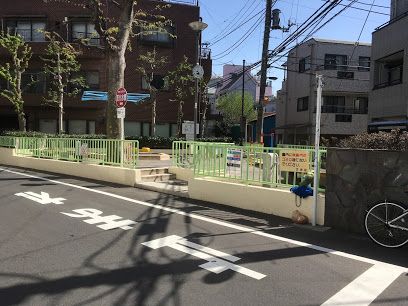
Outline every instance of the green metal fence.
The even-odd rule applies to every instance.
[[[314,146],[306,145],[297,145],[281,144],[277,144],[277,148],[284,148],[301,149],[314,149]],[[320,149],[325,150],[326,150],[326,147],[320,147]]]
[[[16,137],[15,142],[16,154],[22,156],[29,156],[33,157],[78,162],[83,162],[104,165],[119,166],[127,168],[136,168],[139,155],[139,145],[138,141],[102,139],[57,138],[45,138],[23,137]]]
[[[255,146],[238,146],[231,144],[197,143],[187,142],[189,143],[179,143],[173,144],[173,161],[176,166],[193,169],[195,177],[208,177],[246,184],[257,185],[267,187],[288,187],[299,184],[303,177],[314,169],[314,150],[310,149],[294,148],[271,148]],[[319,169],[320,177],[319,190],[324,192],[325,186],[325,180],[326,150],[320,150],[319,157]]]
[[[15,146],[15,137],[9,136],[0,136],[0,147],[5,147],[14,148]]]
[[[194,149],[196,145],[204,144],[208,146],[216,146],[221,147],[234,145],[234,143],[217,143],[205,142],[183,141],[174,141],[172,144],[172,162],[174,166],[185,168],[194,168],[194,160],[195,156],[194,153]]]

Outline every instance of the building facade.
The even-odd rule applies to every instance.
[[[292,144],[310,144],[314,141],[316,94],[316,73],[323,75],[324,84],[323,91],[321,125],[321,135],[326,138],[333,137],[341,138],[347,136],[356,134],[367,130],[367,123],[370,64],[371,48],[369,44],[361,43],[357,45],[353,42],[335,41],[313,38],[290,50],[285,67],[285,79],[282,84],[282,89],[278,91],[276,108],[277,142]]]
[[[47,44],[43,34],[37,30],[55,31],[82,51],[79,60],[81,67],[81,74],[85,79],[89,90],[107,91],[107,59],[93,24],[90,11],[82,7],[58,1],[29,0],[29,2],[22,0],[1,0],[1,31],[20,34],[33,49],[33,57],[23,78],[24,98],[24,107],[27,118],[27,129],[53,133],[57,131],[57,108],[43,105],[42,99],[47,89],[47,81],[42,72],[43,63],[40,58]],[[154,74],[154,81],[162,84],[167,73],[172,70],[187,56],[193,66],[196,62],[197,46],[195,33],[189,26],[190,22],[200,20],[200,10],[194,1],[189,5],[184,1],[169,1],[171,5],[159,12],[172,22],[166,29],[167,32],[151,32],[131,38],[132,50],[126,53],[125,87],[129,93],[148,93],[148,86],[137,70],[140,65],[139,56],[155,48],[160,56],[166,58],[167,63]],[[81,102],[81,96],[65,98],[64,113],[64,125],[67,133],[105,133],[105,112],[106,102]],[[157,94],[156,136],[168,136],[176,134],[177,110],[178,106],[171,91],[164,85]],[[151,105],[149,101],[138,104],[129,103],[126,107],[125,134],[129,136],[150,135]],[[0,98],[0,130],[17,129],[17,118],[12,106],[7,100]],[[143,0],[138,2],[138,9],[153,13],[157,5],[167,1]],[[184,104],[184,120],[192,120],[194,110],[193,95]],[[118,16],[121,10],[114,2],[107,1],[104,8],[108,11],[110,16]],[[201,64],[205,67],[207,77],[211,75],[211,54],[207,52]],[[5,50],[0,50],[0,63],[7,61]],[[86,47],[79,43],[82,38],[87,38]],[[30,84],[31,79],[36,81],[34,85]],[[8,86],[2,82],[0,86]]]
[[[371,86],[369,112],[370,125],[374,126],[380,122],[394,121],[405,122],[406,127],[408,124],[408,83],[407,79],[408,73],[408,30],[408,1],[396,1],[391,1],[391,17],[390,21],[376,29],[372,35],[372,58],[373,68],[371,72]]]

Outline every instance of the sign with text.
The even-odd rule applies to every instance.
[[[279,154],[280,164],[280,171],[296,172],[300,172],[304,173],[310,171],[310,160],[309,151],[297,150],[293,150],[287,149],[289,150],[280,150]]]
[[[126,114],[125,108],[121,107],[123,108],[117,108],[117,118],[120,119],[124,119]]]
[[[127,100],[127,92],[125,88],[120,88],[117,90],[116,97],[116,105],[118,108],[122,108],[126,106]]]
[[[226,155],[227,163],[227,167],[229,171],[229,172],[234,171],[240,170],[241,168],[242,155],[242,151],[239,149],[234,149],[228,148],[227,151],[227,157]]]

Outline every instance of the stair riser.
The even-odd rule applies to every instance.
[[[141,175],[143,176],[147,175],[164,174],[168,174],[168,168],[160,169],[161,168],[157,168],[155,169],[142,169],[141,171]]]

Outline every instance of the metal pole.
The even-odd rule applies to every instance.
[[[319,157],[320,135],[320,126],[321,116],[322,94],[322,75],[316,75],[317,85],[317,92],[316,111],[316,115],[315,138],[315,142],[314,165],[314,189],[313,196],[312,219],[312,226],[316,226],[318,200],[319,178],[320,174],[319,167]]]
[[[120,132],[121,146],[121,150],[120,161],[121,167],[123,167],[124,161],[124,138],[125,140],[124,133],[124,118],[121,118],[120,121]]]
[[[243,60],[242,80],[242,93],[241,112],[241,137],[240,145],[243,146],[245,134],[246,125],[244,121],[244,104],[245,86],[245,60]]]
[[[196,141],[197,133],[197,126],[196,128],[197,122],[197,118],[198,100],[199,82],[199,81],[196,77],[195,82],[195,92],[194,111],[194,135],[193,140]],[[199,31],[197,31],[196,34],[196,44],[197,48],[196,61],[197,65],[199,65],[199,54],[200,50],[199,45]]]

